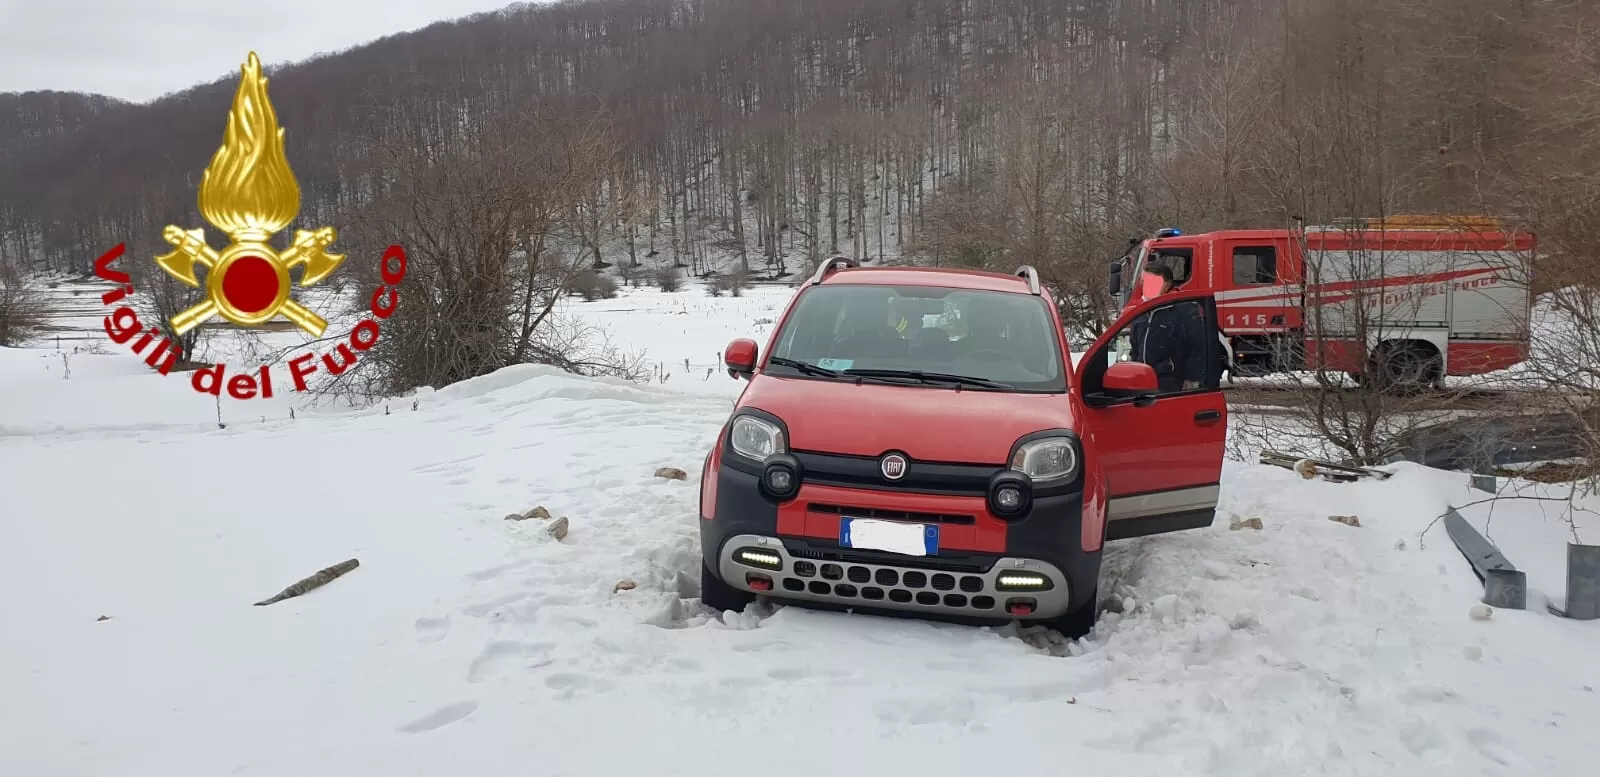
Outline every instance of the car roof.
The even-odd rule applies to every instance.
[[[822,285],[891,285],[960,288],[960,289],[1029,294],[1027,280],[1016,275],[963,268],[942,268],[894,266],[890,267],[866,267],[841,269],[827,274],[822,281]]]

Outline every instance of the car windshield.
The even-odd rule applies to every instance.
[[[1059,345],[1047,303],[1039,296],[941,287],[827,284],[806,289],[775,338],[775,347],[766,369],[775,374],[825,379],[855,379],[860,377],[967,390],[1005,390],[1027,392],[1065,392],[1067,381]]]

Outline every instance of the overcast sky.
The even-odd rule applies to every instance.
[[[301,60],[318,53],[337,51],[391,34],[417,29],[432,23],[509,6],[513,0],[0,0],[0,92],[49,89],[98,93],[141,102],[226,76],[233,77],[252,49],[269,65]]]

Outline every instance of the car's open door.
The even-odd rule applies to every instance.
[[[1094,437],[1093,452],[1099,458],[1107,487],[1107,541],[1210,526],[1214,521],[1226,440],[1227,406],[1219,384],[1224,353],[1217,338],[1216,302],[1208,291],[1175,292],[1147,301],[1128,311],[1095,342],[1076,367],[1077,383],[1089,412],[1085,424]],[[1200,348],[1204,354],[1167,373],[1164,388],[1151,383],[1133,391],[1126,376],[1152,373],[1128,364],[1107,379],[1107,370],[1115,364],[1147,358],[1164,362],[1150,338],[1173,337],[1179,327],[1198,327],[1181,333],[1184,354]]]

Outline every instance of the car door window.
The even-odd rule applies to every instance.
[[[1104,370],[1117,362],[1132,361],[1149,365],[1156,373],[1160,394],[1175,394],[1190,391],[1218,389],[1220,383],[1219,352],[1221,344],[1212,328],[1208,326],[1204,300],[1189,299],[1155,308],[1131,320],[1108,342],[1103,364],[1085,374],[1086,383],[1103,378]]]

